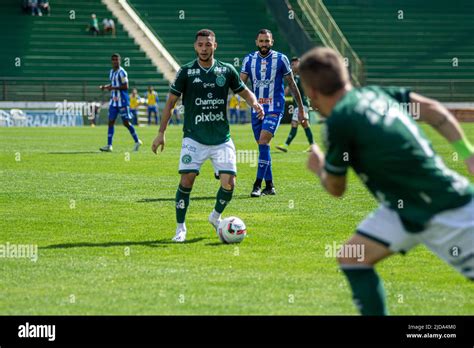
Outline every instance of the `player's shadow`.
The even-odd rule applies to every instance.
[[[75,154],[98,154],[102,152],[98,151],[64,151],[62,152],[48,152],[48,154],[58,154],[62,155]]]
[[[56,244],[43,247],[40,247],[40,249],[62,249],[92,247],[113,247],[120,246],[124,247],[131,246],[136,246],[159,247],[166,247],[167,244],[177,244],[170,239],[160,239],[162,240],[142,241],[135,241],[113,242],[94,243],[84,242],[72,243]],[[199,237],[201,238],[196,238],[187,240],[182,244],[190,244],[198,242],[206,238]]]
[[[174,202],[176,198],[172,197],[164,197],[160,198],[144,198],[137,201],[135,202],[139,203],[143,203],[164,202]],[[191,201],[210,200],[216,201],[216,196],[196,196],[198,197],[191,196]],[[248,199],[252,198],[248,195],[242,195],[237,195],[233,196],[233,199]]]
[[[167,202],[165,201],[174,202],[176,198],[172,197],[165,197],[163,198],[144,198],[140,200],[137,201],[137,203],[143,203],[162,202]],[[202,196],[198,196],[196,197],[192,197],[191,199],[195,201],[202,200],[214,200],[217,198],[214,196],[207,196],[209,197]]]

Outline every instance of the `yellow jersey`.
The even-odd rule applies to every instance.
[[[248,105],[244,98],[243,98],[239,96],[239,106],[240,110],[246,110],[248,107]]]
[[[231,109],[235,109],[237,108],[239,104],[239,100],[238,100],[236,95],[234,94],[230,99],[229,104],[229,108]]]
[[[146,96],[147,100],[147,105],[150,106],[155,106],[157,103],[157,92],[155,91],[151,92],[147,92]]]
[[[133,109],[137,109],[140,103],[140,97],[141,96],[137,95],[135,97],[132,95],[130,95],[130,108]]]

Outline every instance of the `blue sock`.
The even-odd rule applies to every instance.
[[[135,131],[135,128],[130,124],[128,129],[133,138],[136,144],[138,141],[138,137]]]
[[[263,180],[264,178],[270,163],[270,146],[268,145],[263,145],[259,144],[259,159],[258,164],[259,162],[257,173],[257,179]]]
[[[114,126],[109,126],[108,129],[108,145],[111,146],[112,144],[112,142],[114,134]]]
[[[272,170],[272,162],[270,152],[270,147],[268,146],[269,151],[268,152],[268,158],[269,164],[265,173],[264,180],[268,183],[273,181]]]

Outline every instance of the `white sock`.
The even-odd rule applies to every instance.
[[[215,220],[216,220],[220,219],[221,215],[220,213],[219,213],[214,209],[211,214],[212,214],[212,218]]]
[[[177,230],[186,230],[186,226],[185,223],[177,223]]]

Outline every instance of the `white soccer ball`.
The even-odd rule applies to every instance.
[[[245,223],[240,219],[236,217],[227,217],[222,220],[219,225],[217,232],[220,239],[225,244],[237,243],[241,243],[247,234]]]

